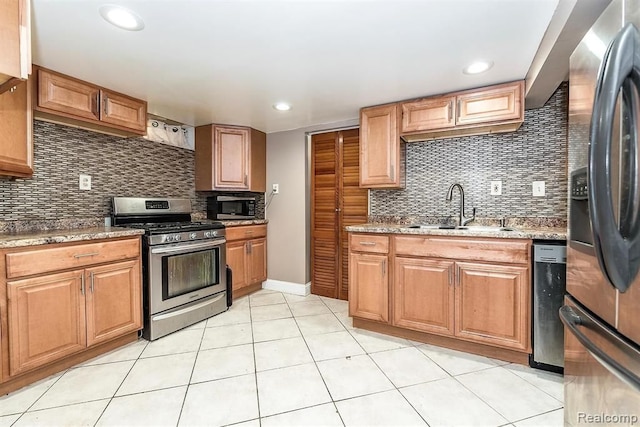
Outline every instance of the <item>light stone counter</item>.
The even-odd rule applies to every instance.
[[[23,247],[55,243],[59,243],[106,239],[117,238],[131,236],[136,236],[144,234],[144,230],[140,229],[133,229],[118,227],[104,227],[100,227],[69,229],[65,229],[41,231],[23,232],[10,232],[0,233],[0,249]]]
[[[440,229],[434,228],[425,229],[409,228],[409,225],[393,224],[366,223],[361,225],[347,226],[346,230],[350,232],[414,235],[430,235],[460,237],[478,237],[501,238],[524,239],[551,240],[566,240],[567,236],[567,232],[566,228],[551,227],[514,227],[513,231],[485,230],[474,229],[474,225],[469,225],[467,229]]]

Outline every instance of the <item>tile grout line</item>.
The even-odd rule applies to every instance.
[[[253,329],[253,321],[251,300],[251,296],[248,294],[247,299],[248,306],[251,331],[251,340],[253,357],[254,367],[254,379],[256,390],[256,398],[258,413],[258,420],[259,426],[262,426],[262,418],[261,413],[259,393],[258,376],[256,356],[255,341]]]
[[[180,424],[180,420],[184,409],[184,404],[186,403],[186,399],[191,385],[191,382],[200,351],[206,330],[206,323],[205,326],[202,330],[200,340],[194,361],[188,381],[186,385],[185,393],[180,406],[180,410],[176,422],[176,427]],[[177,353],[180,354],[185,354],[183,353]],[[208,319],[205,321],[208,322]]]

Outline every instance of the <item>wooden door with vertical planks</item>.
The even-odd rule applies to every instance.
[[[313,135],[311,147],[312,154],[311,211],[311,273],[312,293],[333,298],[348,299],[348,236],[344,226],[365,223],[367,219],[368,204],[367,190],[359,187],[360,168],[359,163],[359,129],[353,129]]]

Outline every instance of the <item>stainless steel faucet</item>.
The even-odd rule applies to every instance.
[[[476,209],[477,208],[473,208],[472,213],[472,217],[467,218],[464,214],[465,207],[464,200],[464,192],[463,188],[460,184],[456,183],[450,186],[447,193],[446,200],[451,202],[453,195],[453,188],[459,188],[460,199],[459,226],[464,226],[475,219]]]

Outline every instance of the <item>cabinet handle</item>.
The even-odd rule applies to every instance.
[[[81,294],[84,295],[85,295],[85,277],[84,272],[81,276]]]
[[[448,275],[449,285],[453,285],[452,276],[452,267],[449,267],[448,270]]]
[[[248,179],[248,175],[246,174],[245,173],[244,180],[244,185],[247,186]]]
[[[99,117],[99,107],[100,103],[99,96],[99,92],[96,92],[95,98],[95,102],[92,106],[92,112],[98,119]]]
[[[12,93],[16,91],[17,90],[17,86],[12,86],[14,87],[11,87],[9,91],[11,92],[9,93]]]
[[[92,256],[99,255],[99,252],[92,252],[94,253],[78,254],[74,255],[74,258],[79,259],[79,258],[88,257]]]
[[[376,242],[363,241],[358,243],[361,245],[364,246],[375,246],[376,244]]]
[[[108,97],[105,93],[103,101],[104,112],[105,116],[108,116],[109,112],[108,111]]]
[[[254,231],[252,230],[249,230],[245,231],[246,236],[247,235],[250,235],[254,233]]]
[[[455,277],[455,282],[458,286],[460,283],[460,275],[461,277],[460,267],[458,266],[456,266]]]
[[[382,267],[382,275],[384,276],[386,272],[386,260],[383,260]]]
[[[94,293],[94,272],[91,272],[90,275],[90,289],[91,293]]]
[[[457,102],[457,108],[456,115],[458,116],[460,115],[461,107],[460,109],[461,103],[460,99],[458,99]]]

